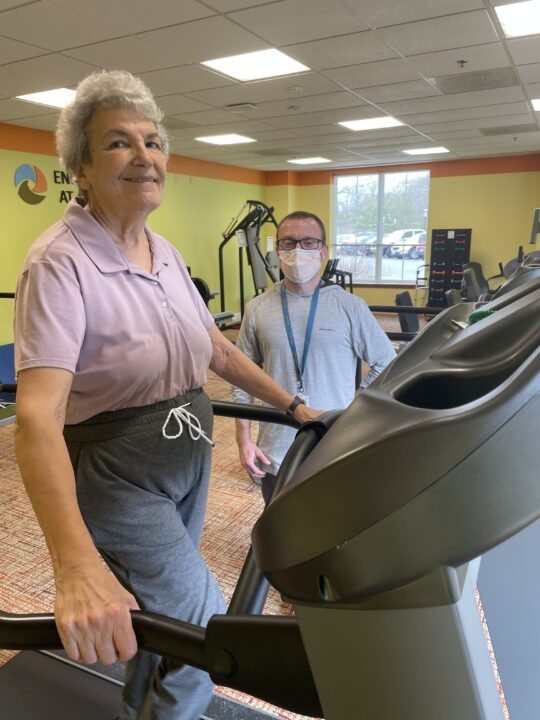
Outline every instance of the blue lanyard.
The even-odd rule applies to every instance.
[[[318,301],[321,284],[318,285],[312,297],[310,307],[305,336],[302,363],[300,367],[288,307],[287,294],[284,283],[281,287],[281,297],[283,317],[289,344],[292,353],[296,371],[299,390],[303,393],[303,375],[306,363]]]

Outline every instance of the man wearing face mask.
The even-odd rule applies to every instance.
[[[334,284],[323,284],[320,274],[322,263],[328,256],[324,224],[315,214],[298,210],[285,217],[278,226],[276,247],[284,280],[247,303],[236,345],[295,398],[289,409],[291,413],[300,402],[321,410],[327,410],[348,407],[356,392],[356,368],[359,360],[366,361],[369,371],[361,387],[370,383],[395,356],[393,346],[363,300]],[[261,482],[265,503],[270,498],[276,473],[295,436],[295,428],[261,422],[257,442],[252,442],[249,420],[236,420],[236,435],[241,463],[255,482]],[[253,399],[238,387],[233,392],[235,402],[249,403]]]

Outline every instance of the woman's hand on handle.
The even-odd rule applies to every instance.
[[[99,660],[105,664],[130,660],[137,651],[137,643],[131,620],[130,611],[139,609],[136,600],[118,581],[107,568],[98,561],[94,566],[74,569],[69,572],[62,571],[56,575],[56,588],[55,619],[62,643],[67,654],[72,660],[92,664]]]

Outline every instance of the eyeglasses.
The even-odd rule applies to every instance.
[[[276,244],[278,250],[289,251],[295,249],[298,244],[305,250],[313,250],[318,249],[324,245],[324,243],[321,239],[309,237],[298,239],[287,237],[277,239]]]

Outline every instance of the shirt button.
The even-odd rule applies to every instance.
[[[166,308],[168,307],[168,303],[165,301],[162,302],[162,307]]]
[[[153,285],[158,285],[158,281],[154,280],[152,281],[151,281]]]

